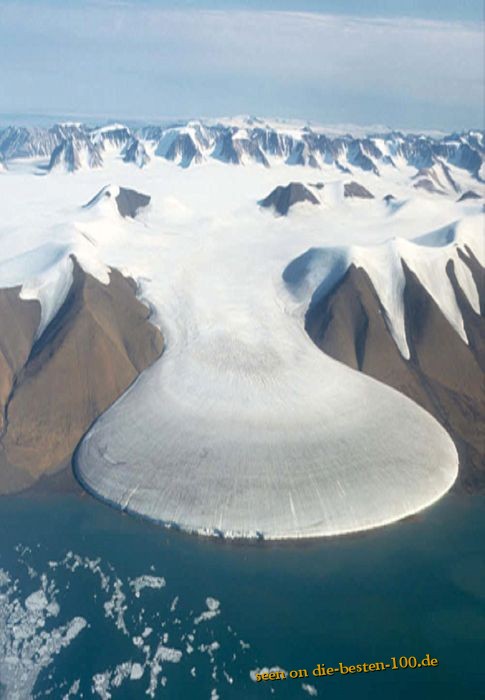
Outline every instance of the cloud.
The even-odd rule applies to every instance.
[[[300,12],[262,11],[165,10],[142,4],[112,2],[103,4],[54,6],[47,3],[29,5],[5,4],[2,10],[1,38],[4,73],[15,95],[15,83],[43,86],[45,100],[75,107],[75,99],[82,99],[120,113],[130,108],[129,95],[136,99],[145,112],[206,113],[211,106],[229,112],[248,111],[298,114],[298,105],[324,117],[340,111],[338,118],[361,119],[354,109],[365,109],[367,119],[383,121],[379,108],[408,112],[414,102],[420,114],[448,108],[451,113],[477,115],[481,110],[483,75],[483,36],[480,24],[443,22],[404,18],[364,18]],[[331,105],[332,95],[338,104]]]

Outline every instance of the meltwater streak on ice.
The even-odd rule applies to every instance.
[[[76,452],[76,473],[87,489],[123,509],[194,532],[239,537],[289,538],[343,534],[392,522],[428,506],[450,488],[457,475],[457,454],[451,439],[430,415],[399,393],[326,357],[308,338],[280,278],[272,277],[270,261],[279,254],[276,230],[259,235],[257,229],[232,236],[228,224],[204,238],[170,270],[171,299],[153,298],[163,320],[168,350],[93,427]]]

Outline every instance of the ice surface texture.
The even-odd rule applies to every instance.
[[[283,328],[271,337],[244,341],[228,332],[216,332],[166,356],[149,369],[123,398],[96,422],[76,454],[76,470],[84,486],[129,511],[191,531],[244,537],[285,538],[339,534],[383,525],[422,509],[440,496],[452,485],[457,473],[457,455],[451,439],[429,414],[400,394],[326,357],[303,334]]]

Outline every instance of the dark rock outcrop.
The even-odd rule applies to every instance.
[[[414,185],[414,189],[422,189],[428,192],[428,193],[444,195],[446,193],[441,189],[437,188],[431,179],[427,178],[420,178]]]
[[[479,199],[483,198],[479,194],[472,190],[468,190],[462,194],[457,201],[460,202],[472,199]]]
[[[139,211],[150,203],[151,197],[131,189],[120,187],[118,193],[114,198],[115,203],[119,214],[123,217],[135,218]],[[103,188],[88,202],[84,205],[84,208],[92,208],[104,198],[109,199],[113,197],[113,193],[111,188],[108,186]]]
[[[134,163],[137,167],[142,168],[146,166],[150,162],[150,158],[146,151],[144,144],[139,140],[135,138],[132,138],[125,147],[122,154],[123,161],[127,163]]]
[[[259,202],[260,206],[267,208],[273,207],[279,215],[286,215],[291,207],[298,202],[308,202],[314,205],[320,204],[319,199],[306,187],[302,183],[292,182],[286,186],[278,186],[264,199]]]
[[[374,195],[370,192],[364,187],[360,184],[354,181],[344,184],[344,197],[349,198],[355,198],[374,199]]]
[[[121,216],[126,217],[134,218],[140,210],[148,205],[151,201],[151,197],[133,190],[121,187],[119,189],[119,193],[116,198],[115,197],[118,210]]]

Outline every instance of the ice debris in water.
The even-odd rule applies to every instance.
[[[24,598],[21,593],[18,582],[11,579],[7,572],[0,570],[0,676],[4,698],[11,700],[23,700],[32,696],[35,683],[40,672],[54,662],[55,657],[79,635],[88,624],[82,616],[76,616],[56,626],[53,620],[60,615],[60,608],[56,599],[57,591],[53,581],[49,581],[45,575],[41,577],[41,588],[30,593]]]
[[[129,581],[131,587],[136,597],[140,597],[140,593],[144,588],[159,589],[165,587],[166,583],[164,578],[150,575],[143,575]]]
[[[24,568],[28,576],[27,583],[13,578],[6,570],[0,569],[0,682],[8,700],[21,700],[51,696],[69,700],[78,697],[94,696],[105,700],[116,699],[120,687],[136,682],[136,693],[156,698],[170,682],[170,667],[190,658],[191,664],[182,664],[182,673],[191,679],[200,675],[210,676],[211,684],[204,692],[208,695],[212,688],[220,695],[219,684],[232,685],[239,665],[237,633],[233,631],[223,644],[214,639],[214,629],[209,622],[221,614],[220,601],[210,595],[205,598],[206,609],[197,615],[169,588],[164,577],[153,574],[119,578],[113,565],[100,559],[83,556],[70,551],[57,560],[52,558],[44,563],[49,573],[37,573],[31,564],[32,552],[29,548],[19,548],[17,561],[20,572]],[[123,658],[103,664],[102,655],[97,660],[98,666],[79,678],[67,677],[61,682],[56,676],[64,672],[61,659],[54,664],[55,657],[81,633],[85,635],[81,644],[92,644],[92,635],[103,634],[104,638],[117,643],[128,636],[132,643]],[[64,612],[73,600],[79,606],[79,586],[96,611],[91,624],[81,615],[66,617]],[[162,618],[160,604],[150,608],[148,588],[166,596]],[[55,670],[48,675],[41,672],[49,666]]]
[[[220,610],[219,609],[220,605],[219,601],[213,598],[209,597],[206,600],[207,610],[203,612],[197,617],[194,620],[194,624],[197,625],[204,621],[209,620],[215,617],[219,614]]]

